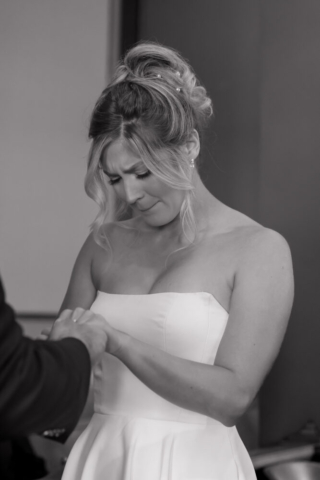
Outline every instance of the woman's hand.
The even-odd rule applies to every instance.
[[[108,333],[112,331],[111,328],[104,317],[89,310],[79,307],[74,310],[67,309],[62,312],[59,317],[54,323],[52,328],[50,331],[46,329],[42,331],[42,338],[51,341],[56,341],[71,337],[80,340],[86,347],[90,356],[92,366],[98,361],[101,354],[106,350],[106,346],[109,342]]]
[[[106,352],[112,355],[116,355],[119,354],[123,347],[129,342],[130,338],[130,336],[121,331],[114,328],[106,321],[107,342],[106,347]]]
[[[50,336],[50,332],[51,330],[49,329],[45,329],[40,332],[42,333],[35,338],[38,340],[48,340],[49,334]]]
[[[127,343],[130,337],[122,332],[114,328],[109,324],[105,318],[103,318],[103,329],[107,336],[105,351],[110,354],[114,354],[118,353],[122,349],[123,345]],[[64,310],[61,314],[59,318],[60,319],[63,317],[70,317],[73,322],[79,325],[87,322],[89,317],[97,317],[91,312],[78,307],[74,310]],[[52,339],[51,336],[52,329],[47,329],[41,330],[41,334],[36,338],[39,340],[48,340]],[[102,317],[100,314],[99,316],[102,321]]]

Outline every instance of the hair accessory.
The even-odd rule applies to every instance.
[[[190,164],[190,168],[194,168],[195,167],[195,163],[194,159],[191,159]]]
[[[159,74],[155,75],[158,76],[156,77],[161,79],[163,77]]]
[[[176,91],[181,92],[181,88],[179,86],[178,88],[177,86]]]
[[[181,73],[178,71],[176,71],[176,75],[180,77],[181,77]]]

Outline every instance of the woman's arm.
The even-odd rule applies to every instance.
[[[97,246],[93,238],[92,232],[88,237],[80,251],[76,260],[66,294],[60,309],[60,314],[63,309],[69,309],[73,310],[78,307],[89,309],[94,301],[96,294],[96,290],[92,278],[92,261],[94,252]]]
[[[176,405],[214,418],[228,426],[233,426],[254,398],[261,384],[277,355],[285,332],[293,301],[293,278],[290,251],[287,244],[281,236],[275,232],[263,229],[250,240],[241,256],[235,279],[228,323],[213,366],[190,361],[173,356],[110,328],[107,350],[118,358],[144,383],[155,392]]]

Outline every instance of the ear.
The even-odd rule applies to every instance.
[[[188,155],[190,162],[192,158],[194,160],[198,157],[200,150],[200,142],[199,135],[197,131],[194,128],[188,140],[184,146],[183,147],[183,151]]]

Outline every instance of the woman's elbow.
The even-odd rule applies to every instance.
[[[224,426],[228,427],[232,427],[236,425],[239,420],[248,408],[253,400],[251,395],[246,392],[238,392],[221,402],[221,407],[218,413],[216,407],[210,416],[221,422]]]

